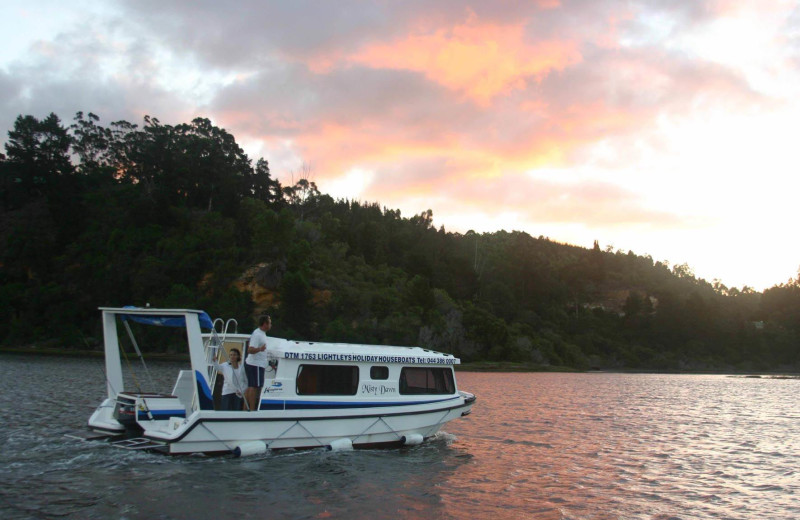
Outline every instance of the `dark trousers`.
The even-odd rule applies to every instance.
[[[239,397],[234,393],[222,395],[222,410],[227,411],[241,411],[243,408],[243,399]]]

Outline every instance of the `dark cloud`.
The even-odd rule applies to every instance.
[[[401,33],[403,25],[383,3],[298,1],[288,2],[263,2],[255,0],[230,3],[211,1],[194,2],[189,6],[183,3],[152,1],[124,3],[126,14],[147,35],[158,39],[177,52],[193,54],[202,62],[223,69],[256,69],[268,64],[275,57],[307,60],[322,52],[328,52],[333,48],[347,50],[371,39]]]
[[[395,125],[407,126],[423,113],[436,117],[451,109],[444,90],[427,82],[418,74],[404,71],[376,70],[358,66],[335,70],[325,75],[313,74],[300,65],[286,64],[257,73],[220,90],[208,106],[221,112],[252,113],[250,130],[267,133],[284,132],[289,135],[310,131],[322,124],[352,125],[356,127],[364,122],[377,120],[390,121]]]
[[[103,124],[122,119],[139,124],[144,115],[153,115],[165,122],[181,122],[196,115],[197,103],[184,98],[176,91],[159,84],[158,80],[163,74],[163,66],[154,58],[158,51],[146,40],[127,40],[112,29],[107,34],[96,29],[92,23],[87,22],[54,35],[51,40],[34,42],[28,54],[0,70],[0,90],[3,102],[0,106],[0,125],[9,130],[18,115],[32,115],[42,118],[53,111],[68,125],[77,111],[92,112],[100,116]]]

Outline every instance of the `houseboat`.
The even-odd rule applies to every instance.
[[[153,450],[174,454],[230,452],[238,456],[285,448],[310,448],[347,449],[385,445],[416,445],[437,433],[449,421],[469,414],[476,396],[458,389],[453,366],[461,362],[453,355],[413,347],[304,342],[268,337],[267,348],[270,365],[256,410],[226,411],[215,409],[213,392],[218,374],[213,359],[224,360],[232,347],[246,353],[250,335],[227,330],[236,324],[212,321],[205,312],[193,309],[101,308],[104,338],[107,396],[90,417],[88,427],[96,434],[111,437],[111,442],[122,448]],[[123,325],[132,347],[141,358],[140,348],[132,332],[131,323],[185,328],[191,369],[180,370],[171,392],[142,391],[140,378],[133,385],[123,374],[123,357],[131,364],[121,346],[119,324]]]

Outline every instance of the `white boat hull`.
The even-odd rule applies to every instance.
[[[149,429],[146,421],[139,421],[144,428],[143,437],[157,443],[164,443],[170,454],[232,452],[240,445],[254,441],[263,441],[268,449],[329,447],[339,439],[348,439],[354,447],[361,447],[385,444],[402,444],[405,439],[428,438],[436,434],[444,424],[470,412],[475,397],[467,395],[440,401],[436,403],[398,407],[380,407],[370,410],[356,408],[332,410],[312,410],[292,412],[282,411],[234,412],[200,411],[194,413],[179,425],[172,423],[172,428],[163,421],[154,421]]]

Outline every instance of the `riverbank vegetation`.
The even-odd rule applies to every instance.
[[[70,349],[101,348],[97,306],[143,305],[205,309],[212,317],[237,318],[241,330],[251,330],[254,316],[266,312],[273,314],[273,335],[307,340],[414,345],[452,353],[471,363],[519,363],[525,366],[567,366],[575,369],[736,370],[800,369],[800,277],[762,292],[729,287],[695,277],[690,267],[606,247],[579,247],[516,231],[452,233],[434,226],[432,210],[408,217],[374,202],[334,199],[318,190],[308,170],[295,172],[293,185],[282,186],[272,175],[266,159],[250,160],[231,135],[202,117],[173,127],[147,116],[141,126],[121,120],[104,127],[95,115],[79,113],[69,125],[53,114],[43,119],[20,115],[10,132],[0,164],[0,341],[4,347],[52,342]],[[152,350],[169,352],[169,344],[161,344]]]

